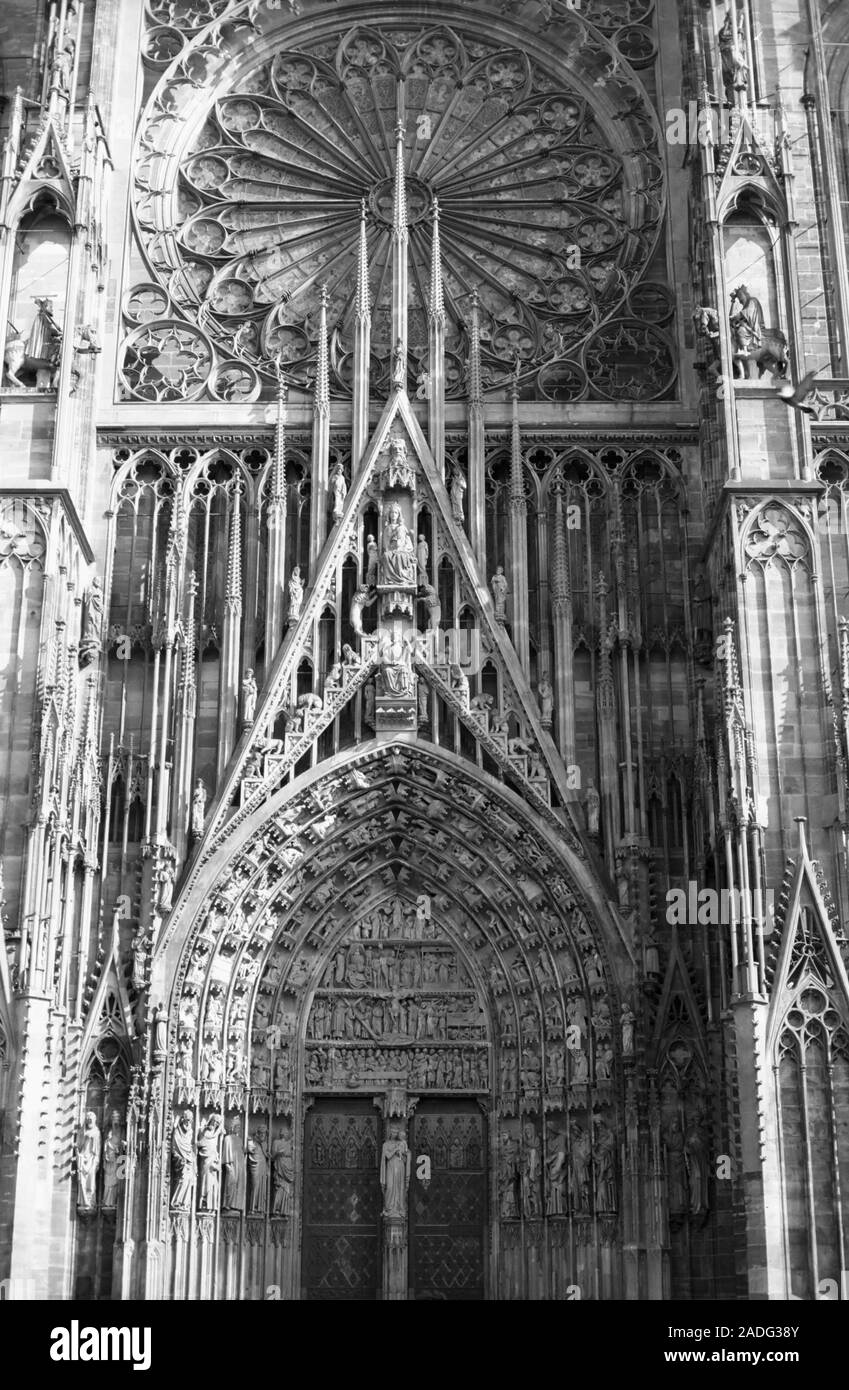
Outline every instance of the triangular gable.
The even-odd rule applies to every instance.
[[[39,129],[31,147],[24,159],[22,170],[17,180],[15,192],[10,203],[10,220],[16,218],[21,212],[20,204],[27,202],[32,195],[34,184],[51,190],[64,199],[68,213],[72,215],[75,204],[75,174],[62,136],[49,117],[43,127]]]
[[[501,661],[506,690],[505,701],[520,715],[539,747],[544,771],[564,802],[574,799],[563,763],[549,734],[543,729],[535,700],[515,652],[501,624],[496,621],[491,596],[465,533],[454,519],[448,493],[405,390],[397,388],[387,402],[345,500],[342,516],[325,542],[296,627],[288,631],[260,695],[254,721],[239,741],[208,821],[200,853],[203,857],[213,836],[218,839],[225,822],[226,812],[251,756],[256,752],[280,708],[286,703],[295,665],[302,655],[314,621],[325,602],[340,560],[356,543],[356,523],[378,460],[394,425],[402,424],[419,465],[419,498],[429,502],[452,551],[452,559],[469,592],[469,604],[473,607],[490,652]],[[521,785],[524,771],[517,761],[508,766],[505,750],[488,750]],[[482,738],[481,722],[464,716],[464,721],[476,739]],[[541,779],[537,778],[538,788],[529,788],[526,776],[523,787],[536,793],[528,799],[536,800],[541,791]],[[316,735],[324,725],[317,720],[313,727]]]
[[[660,998],[650,1052],[654,1064],[659,1065],[659,1054],[662,1043],[671,1044],[678,1032],[695,1046],[705,1077],[708,1072],[708,1061],[701,1029],[702,1010],[695,994],[687,965],[682,954],[677,932],[673,932],[666,972]],[[675,1017],[676,1011],[681,1017]]]
[[[772,972],[772,986],[767,1039],[772,1042],[777,1029],[781,1027],[789,1002],[806,982],[820,984],[843,1001],[844,1011],[849,1010],[849,978],[839,949],[835,928],[837,920],[818,866],[809,857],[803,830],[800,825],[800,854],[798,862],[787,875],[781,897],[780,934]]]

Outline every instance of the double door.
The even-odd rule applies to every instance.
[[[330,1098],[316,1102],[306,1115],[304,1152],[302,1290],[306,1299],[366,1301],[380,1299],[383,1282],[382,1194],[378,1177],[383,1125],[377,1109],[369,1099]],[[407,1126],[412,1170],[408,1198],[408,1298],[419,1300],[481,1300],[484,1296],[487,1196],[487,1140],[485,1115],[473,1100],[421,1100]]]

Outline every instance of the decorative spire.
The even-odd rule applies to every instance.
[[[227,579],[225,601],[232,611],[241,613],[242,603],[241,529],[241,500],[242,492],[241,485],[237,484],[233,494],[233,508],[231,521]]]
[[[432,246],[430,281],[430,296],[429,311],[431,319],[438,319],[445,322],[445,311],[441,259],[441,247],[439,223],[439,210],[438,199],[434,196],[433,205],[433,223]]]
[[[286,496],[286,410],[288,395],[288,385],[282,366],[278,366],[277,410],[275,438],[275,448],[272,479],[271,502],[275,509],[285,508]]]
[[[517,354],[510,390],[512,405],[511,443],[510,494],[511,505],[526,507],[518,406],[520,361]]]
[[[392,247],[392,379],[395,389],[405,389],[407,380],[408,322],[408,232],[404,161],[405,157],[405,124],[400,115],[396,127],[395,180],[393,212]]]
[[[483,403],[479,306],[479,300],[477,289],[472,290],[472,307],[470,341],[470,351],[468,369],[468,389],[470,406],[481,407]]]
[[[563,484],[561,479],[555,491],[555,511],[552,558],[552,599],[555,612],[562,606],[571,602],[571,588],[565,522],[563,511]]]
[[[359,238],[357,284],[355,306],[355,315],[359,321],[370,319],[371,311],[369,287],[369,271],[366,226],[367,207],[365,198],[361,203],[361,216]]]
[[[329,362],[327,328],[327,316],[328,294],[327,285],[322,285],[321,290],[321,301],[315,394],[314,410],[316,414],[325,414],[329,412]]]
[[[198,587],[196,573],[193,569],[189,575],[188,588],[188,611],[183,666],[181,682],[184,696],[195,689],[196,682],[195,675],[196,624],[195,611],[196,596]]]
[[[405,125],[403,120],[399,118],[396,124],[395,180],[394,187],[393,218],[393,236],[397,241],[406,240],[408,236],[404,156]]]

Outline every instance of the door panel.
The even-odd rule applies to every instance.
[[[303,1274],[304,1297],[313,1300],[376,1300],[382,1283],[380,1226],[381,1198],[378,1169],[379,1154],[378,1115],[372,1103],[330,1099],[318,1102],[307,1112],[305,1128]]]
[[[409,1270],[410,1296],[417,1299],[480,1300],[484,1298],[484,1262],[486,1243],[487,1193],[486,1164],[487,1146],[486,1119],[475,1102],[421,1101],[412,1121],[413,1176],[410,1189],[410,1237]],[[415,1175],[417,1158],[426,1154],[431,1160],[431,1181],[426,1187]]]

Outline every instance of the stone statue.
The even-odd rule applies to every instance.
[[[523,1214],[526,1219],[537,1217],[541,1214],[540,1207],[539,1181],[540,1177],[540,1159],[539,1146],[534,1125],[530,1122],[525,1124],[523,1134],[524,1140],[521,1152],[519,1170]]]
[[[252,668],[247,668],[243,678],[242,688],[244,719],[245,726],[253,723],[255,715],[258,691],[255,676]]]
[[[395,1123],[390,1126],[389,1134],[382,1147],[380,1167],[380,1180],[383,1193],[383,1217],[405,1218],[407,1214],[407,1194],[410,1180],[411,1156],[401,1123]]]
[[[365,586],[359,586],[352,595],[349,617],[352,628],[357,635],[363,635],[362,612],[364,608],[372,606],[377,598],[373,592],[370,597],[370,589]]]
[[[370,588],[375,586],[378,581],[378,548],[374,535],[369,535],[366,540],[367,559],[366,566],[366,586]]]
[[[92,1211],[96,1206],[96,1190],[97,1174],[100,1167],[102,1146],[101,1133],[96,1121],[96,1114],[92,1111],[88,1111],[85,1116],[78,1152],[78,1206],[80,1210]]]
[[[192,1118],[189,1111],[184,1111],[180,1115],[174,1128],[171,1147],[172,1185],[171,1208],[175,1210],[184,1210],[189,1207],[191,1195],[195,1180],[197,1164],[196,1151],[192,1135]]]
[[[591,1143],[589,1133],[580,1126],[576,1126],[571,1134],[570,1169],[570,1182],[572,1207],[575,1212],[588,1211],[589,1205]]]
[[[725,20],[718,34],[718,43],[720,51],[722,75],[726,101],[733,106],[735,100],[735,92],[747,90],[749,76],[749,68],[747,54],[743,14],[735,19],[736,0],[730,0]]]
[[[413,692],[413,680],[410,645],[405,637],[394,641],[389,637],[382,642],[380,652],[381,666],[380,677],[385,694],[408,698]]]
[[[173,893],[176,869],[173,862],[169,860],[164,860],[159,867],[157,874],[158,890],[156,904],[156,910],[161,917],[167,914],[171,909],[173,901]]]
[[[465,476],[460,468],[455,466],[452,475],[450,487],[450,497],[453,517],[456,523],[462,526],[465,520],[464,505],[464,497],[467,485]]]
[[[547,676],[543,676],[538,685],[537,690],[541,714],[541,721],[544,727],[550,727],[552,722],[554,693],[553,688]]]
[[[392,364],[392,384],[397,388],[405,388],[407,378],[407,355],[401,338],[399,336],[393,349]]]
[[[568,1158],[565,1133],[558,1133],[554,1129],[549,1132],[550,1141],[546,1161],[547,1179],[546,1202],[545,1210],[547,1215],[564,1215],[566,1211],[566,1190]]]
[[[335,520],[341,519],[348,490],[343,468],[341,463],[337,463],[332,480],[333,506],[333,516]]]
[[[430,381],[430,375],[423,367],[417,374],[416,398],[420,400],[429,399],[431,394]]]
[[[267,1130],[261,1126],[248,1138],[246,1156],[248,1183],[248,1213],[254,1215],[265,1215],[268,1204],[268,1163],[266,1149]]]
[[[240,1120],[235,1115],[229,1122],[222,1149],[222,1162],[224,1171],[223,1210],[243,1211],[245,1203],[246,1175],[245,1156],[240,1130]]]
[[[292,1196],[294,1184],[294,1169],[292,1155],[292,1138],[287,1132],[283,1132],[272,1142],[271,1149],[272,1175],[272,1215],[290,1217],[292,1209]]]
[[[148,953],[151,942],[149,934],[139,927],[134,936],[132,944],[132,973],[131,977],[133,988],[138,992],[143,989],[146,981],[146,976]]]
[[[79,649],[79,661],[82,666],[88,665],[102,649],[102,639],[104,608],[103,592],[100,579],[95,575],[91,581],[85,603],[85,619]]]
[[[122,1157],[126,1151],[126,1143],[124,1138],[120,1112],[115,1110],[111,1113],[110,1126],[105,1137],[103,1145],[103,1187],[102,1206],[105,1211],[116,1208],[118,1187],[122,1175]]]
[[[627,1003],[623,1003],[620,1017],[622,1051],[623,1057],[634,1056],[634,1035],[635,1015]]]
[[[416,560],[412,539],[402,517],[400,506],[396,503],[391,503],[387,510],[384,525],[380,576],[382,584],[389,586],[411,587],[416,585]]]
[[[687,1178],[685,1148],[685,1141],[680,1122],[677,1117],[672,1117],[664,1128],[664,1135],[667,1163],[667,1185],[669,1212],[673,1214],[679,1214],[688,1210]]]
[[[611,1213],[617,1210],[615,1170],[615,1150],[616,1142],[614,1133],[600,1117],[596,1117],[597,1127],[595,1150],[593,1157],[596,1201],[596,1210],[601,1213]]]
[[[428,583],[428,570],[429,548],[425,535],[419,533],[416,552],[418,577],[421,585],[426,587]]]
[[[198,1139],[199,1178],[198,1211],[217,1211],[220,1192],[222,1122],[220,1115],[214,1114],[209,1117]]]
[[[704,1140],[702,1124],[698,1116],[693,1116],[688,1124],[684,1140],[685,1158],[689,1190],[689,1209],[692,1214],[699,1215],[708,1209],[708,1159]]]
[[[514,1219],[518,1216],[517,1197],[518,1165],[515,1139],[508,1133],[503,1133],[498,1176],[499,1198],[499,1213],[503,1219]]]
[[[288,583],[288,622],[295,623],[300,617],[304,594],[304,586],[300,568],[296,566],[293,570]]]
[[[745,285],[740,285],[732,292],[729,319],[735,352],[748,356],[762,345],[764,324],[764,317],[761,302],[751,295]]]
[[[198,778],[192,799],[191,829],[194,836],[198,837],[202,834],[205,817],[205,810],[208,793],[202,778]]]
[[[349,643],[345,643],[342,648],[343,665],[346,667],[360,667],[363,663],[362,659]]]
[[[502,622],[506,617],[506,601],[508,593],[508,583],[502,566],[498,566],[490,581],[490,587],[492,592],[496,618]]]
[[[596,838],[599,834],[601,796],[590,778],[587,787],[585,801],[585,810],[588,835]]]
[[[450,688],[459,698],[464,712],[469,712],[469,681],[459,664],[454,663],[449,667],[450,683]]]
[[[441,604],[436,589],[428,583],[421,585],[420,601],[425,604],[428,616],[428,629],[433,630],[438,630],[441,620]]]

